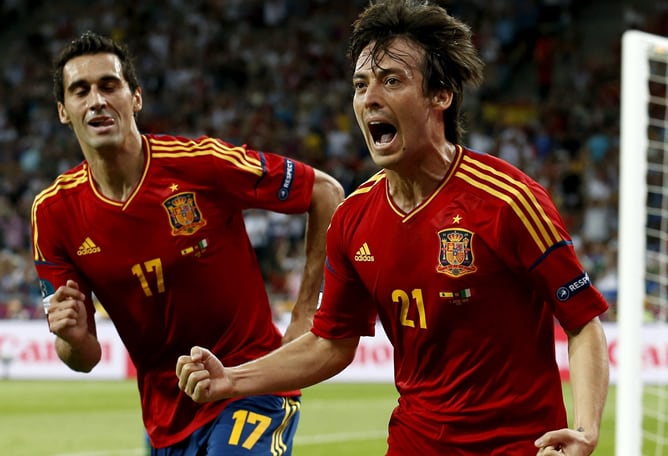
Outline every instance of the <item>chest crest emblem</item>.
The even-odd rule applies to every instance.
[[[478,268],[474,263],[473,240],[475,234],[467,230],[454,228],[451,228],[440,231],[438,234],[440,240],[439,263],[436,268],[437,272],[445,274],[451,277],[456,278],[472,273],[476,272]]]
[[[202,216],[201,212],[196,203],[196,196],[194,193],[186,192],[172,196],[162,203],[168,214],[170,224],[172,228],[172,235],[191,235],[202,227],[206,225],[206,221]]]

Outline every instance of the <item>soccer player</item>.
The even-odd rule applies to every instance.
[[[461,146],[460,114],[464,85],[479,83],[484,68],[471,40],[470,28],[438,7],[421,0],[374,1],[355,21],[349,49],[353,64],[353,108],[372,158],[383,170],[348,196],[335,213],[328,233],[324,296],[310,332],[266,356],[234,367],[227,366],[201,345],[179,358],[176,369],[180,387],[198,402],[310,385],[335,375],[353,360],[360,336],[373,336],[375,319],[379,318],[394,348],[395,383],[401,397],[390,419],[387,455],[510,456],[590,455],[596,447],[608,383],[607,343],[598,317],[608,306],[582,268],[560,215],[546,191],[521,171],[499,159]],[[569,428],[554,350],[554,318],[568,333],[575,420]]]
[[[334,210],[343,198],[343,189],[334,178],[303,163],[282,156],[233,145],[212,137],[191,138],[140,134],[135,118],[142,108],[142,92],[127,48],[105,37],[88,32],[66,46],[55,60],[54,89],[60,121],[72,128],[86,160],[60,176],[35,198],[32,214],[34,258],[44,296],[49,328],[56,336],[57,355],[73,370],[88,372],[101,360],[101,347],[96,337],[93,296],[98,298],[117,329],[135,365],[145,426],[152,446],[151,454],[159,456],[211,455],[290,455],[300,408],[300,391],[292,389],[199,405],[180,391],[172,373],[178,355],[195,344],[206,344],[226,363],[233,364],[258,358],[310,329],[323,277],[326,230]],[[243,209],[258,208],[289,214],[308,213],[303,281],[286,333],[283,337],[272,321],[272,313],[259,265],[244,227]]]

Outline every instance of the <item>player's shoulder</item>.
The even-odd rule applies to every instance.
[[[500,210],[504,208],[514,213],[520,208],[529,208],[533,211],[543,212],[540,207],[550,203],[550,196],[546,189],[537,181],[529,175],[509,162],[490,154],[482,153],[470,149],[463,148],[453,178],[458,179],[460,191],[485,202],[485,208],[495,206]]]
[[[181,154],[189,152],[204,151],[209,149],[218,147],[225,148],[231,148],[233,146],[217,138],[206,136],[192,137],[164,134],[144,134],[142,136],[151,154],[151,155],[163,158],[167,156]]]
[[[144,146],[148,151],[148,158],[152,161],[175,163],[182,167],[186,163],[196,163],[207,168],[212,162],[222,163],[241,168],[250,168],[255,172],[256,168],[262,168],[262,162],[258,157],[249,154],[250,150],[245,145],[237,146],[222,139],[208,136],[190,137],[162,134],[143,134]]]
[[[380,170],[361,184],[345,198],[341,205],[343,207],[351,209],[363,206],[369,203],[378,192],[384,192],[384,184],[386,177],[385,170]]]
[[[332,217],[332,224],[353,225],[362,220],[367,216],[372,207],[376,205],[378,195],[384,195],[385,181],[386,176],[384,171],[381,170],[362,183],[353,191],[339,204]]]
[[[457,165],[457,175],[465,179],[475,187],[481,180],[493,183],[503,184],[503,182],[513,182],[534,185],[535,183],[533,179],[523,171],[510,163],[496,156],[464,147],[458,146],[462,151],[459,157],[459,162]]]
[[[149,134],[144,133],[142,136],[146,142],[153,146],[161,148],[177,147],[189,148],[216,145],[225,148],[236,148],[240,147],[226,141],[220,138],[204,135],[194,137],[190,137],[178,135],[153,133]]]
[[[90,188],[89,179],[88,165],[85,161],[62,173],[46,187],[35,196],[33,204],[34,209],[41,206],[47,206],[57,202],[77,197],[82,190]]]

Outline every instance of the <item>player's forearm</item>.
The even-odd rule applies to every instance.
[[[317,307],[319,295],[322,286],[324,258],[324,248],[322,252],[314,252],[319,248],[314,247],[310,249],[310,255],[306,255],[306,260],[302,274],[299,291],[292,310],[292,321],[304,318],[312,319]],[[318,242],[311,241],[311,245]]]
[[[236,367],[225,368],[225,374],[233,386],[234,396],[242,396],[262,394],[299,389],[315,384],[334,376],[352,362],[359,339],[355,338],[340,340],[329,340],[318,337],[309,331],[297,339],[266,356]]]
[[[584,432],[588,440],[598,441],[601,418],[607,397],[609,377],[609,366],[606,337],[600,322],[597,317],[576,333],[569,333],[569,350],[570,380],[573,393],[573,404],[574,416],[573,427]]]
[[[322,282],[325,257],[325,244],[327,229],[334,211],[343,199],[344,195],[341,185],[329,175],[316,170],[311,207],[309,207],[305,239],[305,262],[300,290],[293,312],[293,319],[304,315],[310,318],[315,311]]]
[[[60,359],[72,370],[80,372],[90,372],[97,364],[101,358],[101,347],[98,341],[93,335],[89,334],[86,338],[86,340],[74,345],[71,344],[59,337],[56,338],[55,347],[57,353]]]

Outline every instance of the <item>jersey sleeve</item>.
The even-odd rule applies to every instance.
[[[305,213],[310,206],[315,176],[313,168],[302,162],[277,154],[257,151],[243,147],[235,147],[218,140],[213,148],[220,148],[221,152],[214,155],[213,163],[215,167],[219,186],[225,193],[225,198],[234,197],[241,209],[255,208],[290,214]]]
[[[58,287],[66,284],[67,280],[74,280],[78,284],[80,291],[86,295],[86,303],[87,311],[92,315],[95,311],[92,299],[92,293],[85,278],[80,275],[69,259],[66,250],[60,241],[62,231],[67,229],[67,217],[53,213],[53,206],[47,193],[43,192],[36,197],[33,203],[31,218],[31,225],[33,257],[39,281],[42,298],[44,299],[52,295]]]
[[[579,260],[571,239],[565,227],[562,219],[553,201],[544,189],[536,184],[532,184],[522,205],[508,206],[507,222],[503,228],[506,234],[501,239],[513,239],[514,252],[510,252],[507,258],[515,258],[521,262],[521,268],[528,272],[531,283],[536,284],[536,289],[565,329],[574,329],[582,326],[608,309],[608,305],[601,293],[595,288]]]
[[[327,257],[325,267],[324,289],[322,303],[315,315],[312,331],[317,336],[329,339],[340,339],[350,337],[374,335],[377,312],[371,296],[357,275],[346,255],[345,243],[342,236],[343,224],[341,213],[338,209],[334,215],[327,234]]]

